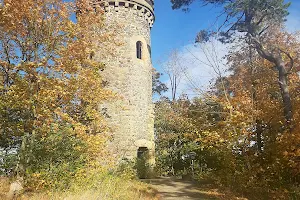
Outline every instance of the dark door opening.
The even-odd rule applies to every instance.
[[[148,152],[148,148],[146,147],[139,147],[138,151],[137,152],[137,158],[143,158],[143,157],[147,156]]]
[[[148,153],[149,151],[147,147],[139,147],[139,149],[137,151],[137,163],[136,161],[137,174],[140,179],[146,179],[149,171],[149,167],[147,162],[148,160]]]

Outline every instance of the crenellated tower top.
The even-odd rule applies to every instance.
[[[144,16],[147,20],[149,24],[150,27],[152,27],[155,19],[154,12],[154,0],[94,0],[92,1],[94,5],[99,5],[99,3],[104,9],[106,11],[110,10],[107,8],[110,6],[114,6],[116,11],[118,11],[118,7],[132,8],[136,10],[139,14],[141,16],[145,15]]]

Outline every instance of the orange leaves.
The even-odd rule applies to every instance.
[[[293,175],[300,175],[300,145],[299,124],[297,124],[297,125],[291,134],[288,133],[280,137],[279,138],[277,141],[279,149],[278,147],[278,149],[287,162],[290,168],[292,168],[292,169],[295,174]]]
[[[72,127],[72,132],[88,142],[88,135],[96,135],[107,131],[103,117],[98,110],[99,104],[103,101],[114,97],[113,93],[103,88],[100,72],[104,65],[100,62],[93,60],[91,53],[100,48],[104,40],[106,47],[111,45],[105,29],[103,13],[98,7],[97,13],[87,0],[80,1],[76,6],[74,2],[66,2],[62,0],[5,0],[5,5],[0,8],[0,41],[1,45],[0,52],[1,85],[0,104],[0,127],[11,129],[9,138],[14,135],[21,135],[33,132],[42,137],[51,131],[59,131],[63,126]],[[98,52],[99,57],[105,57],[107,52]],[[96,144],[100,146],[103,145],[106,137],[102,137],[102,142]],[[93,150],[97,154],[95,143]],[[79,18],[75,19],[76,13]],[[77,13],[79,8],[81,14]]]

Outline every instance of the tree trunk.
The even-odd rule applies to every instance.
[[[262,149],[263,145],[262,140],[262,132],[263,134],[262,121],[260,120],[256,120],[256,128],[257,144],[258,152],[261,153],[262,153]]]
[[[283,103],[284,111],[284,115],[286,123],[286,125],[285,129],[289,130],[291,132],[293,129],[293,117],[292,104],[291,97],[288,84],[288,73],[286,67],[286,65],[283,60],[280,52],[278,55],[274,55],[274,53],[271,53],[264,50],[262,45],[254,39],[255,43],[257,52],[265,59],[275,64],[275,66],[277,69],[279,73],[278,74],[278,79]]]
[[[287,75],[288,75],[286,71],[285,66],[283,62],[280,62],[277,66],[277,68],[279,72],[279,84],[281,92],[283,102],[284,110],[284,114],[286,122],[287,127],[291,132],[292,130],[293,117],[292,106],[291,97],[288,85],[288,79]]]

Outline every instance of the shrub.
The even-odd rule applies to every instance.
[[[68,190],[73,179],[96,162],[97,149],[93,154],[89,151],[93,150],[92,146],[99,144],[98,153],[101,153],[101,140],[103,140],[103,136],[96,136],[84,137],[74,134],[73,128],[66,126],[60,128],[60,131],[56,132],[51,132],[41,137],[34,135],[29,136],[26,140],[28,144],[24,151],[20,151],[20,155],[26,159],[25,166],[26,171],[25,176],[25,187],[33,189]]]

